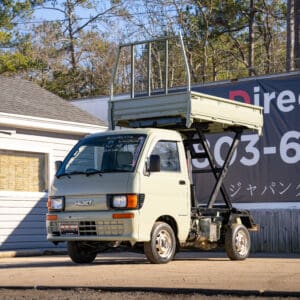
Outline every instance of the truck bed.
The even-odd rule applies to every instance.
[[[233,127],[241,127],[245,129],[252,130],[261,135],[263,123],[263,112],[261,107],[230,100],[193,91],[184,91],[159,95],[144,96],[124,99],[112,99],[110,102],[110,122],[113,127],[117,126],[126,127],[150,127],[169,128],[182,131],[193,130],[196,124],[202,123],[206,127],[206,131],[212,133],[217,133],[225,131]]]

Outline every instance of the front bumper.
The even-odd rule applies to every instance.
[[[111,211],[109,212],[97,212],[93,213],[89,212],[75,212],[69,213],[71,212],[48,213],[46,222],[47,232],[47,240],[54,242],[77,241],[127,241],[134,243],[138,241],[138,219],[139,215],[137,211],[123,211],[121,212]],[[112,217],[116,213],[118,214],[118,218]],[[54,216],[57,216],[56,221]]]

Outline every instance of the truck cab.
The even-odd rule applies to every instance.
[[[189,232],[191,211],[189,178],[183,142],[180,134],[175,131],[149,128],[117,131],[108,131],[104,133],[90,135],[82,140],[73,148],[60,167],[54,181],[49,199],[49,211],[48,218],[57,220],[48,220],[48,240],[56,242],[64,241],[99,242],[107,245],[127,242],[132,245],[149,240],[153,223],[167,221],[172,225],[178,244],[185,242]]]
[[[78,142],[63,161],[57,163],[57,172],[49,195],[47,221],[47,239],[55,243],[67,242],[69,255],[75,263],[91,263],[99,253],[108,249],[121,248],[143,252],[151,263],[167,263],[173,259],[177,251],[183,248],[209,250],[224,247],[229,258],[233,260],[241,260],[248,257],[251,245],[249,231],[257,231],[259,227],[254,222],[249,212],[235,209],[232,205],[223,182],[229,167],[229,163],[244,130],[252,130],[261,134],[262,124],[262,108],[208,95],[192,92],[188,82],[186,91],[177,91],[171,92],[167,89],[162,93],[151,93],[148,88],[148,94],[136,96],[134,92],[134,77],[132,77],[131,94],[126,98],[114,99],[112,83],[109,111],[111,129],[106,132],[90,135]],[[198,171],[192,169],[191,160],[205,157],[210,161],[210,171],[217,181],[205,205],[198,203],[192,174]],[[234,131],[234,138],[223,166],[218,168],[210,151],[206,133],[221,133],[229,130]],[[194,144],[202,144],[203,153],[196,153]],[[224,201],[222,205],[216,201],[218,193],[222,195]],[[151,51],[152,41],[147,41],[146,50]],[[131,43],[121,47],[135,47]],[[119,126],[124,128],[120,130],[113,130]],[[113,73],[113,83],[116,72]],[[167,68],[164,73],[168,74]]]

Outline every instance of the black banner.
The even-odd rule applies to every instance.
[[[295,202],[300,201],[300,75],[286,75],[259,79],[251,79],[239,82],[193,87],[193,90],[260,106],[264,107],[264,125],[262,138],[256,134],[247,132],[243,134],[241,142],[232,160],[225,183],[228,192],[234,202]],[[218,165],[222,165],[227,150],[232,140],[232,135],[212,135],[209,139],[211,148]],[[214,182],[213,177],[201,174],[196,174],[195,178],[197,189],[197,195],[201,202],[207,202]],[[205,159],[195,159],[192,166],[196,169],[207,169],[209,162]],[[196,151],[202,151],[200,145]]]

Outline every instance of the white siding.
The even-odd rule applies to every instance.
[[[13,191],[0,191],[0,251],[5,250],[32,249],[45,249],[56,247],[46,240],[45,215],[47,211],[47,201],[48,193],[17,192]],[[55,173],[55,160],[62,160],[71,148],[78,140],[80,136],[67,135],[21,130],[12,131],[0,130],[0,149],[8,150],[34,152],[45,153],[48,158],[48,175],[49,181],[48,186],[50,187],[52,179]]]
[[[45,220],[45,216],[47,209],[47,194],[40,193],[10,192],[0,192],[0,250],[7,250],[29,249],[42,248],[51,248],[54,246],[46,241]]]

